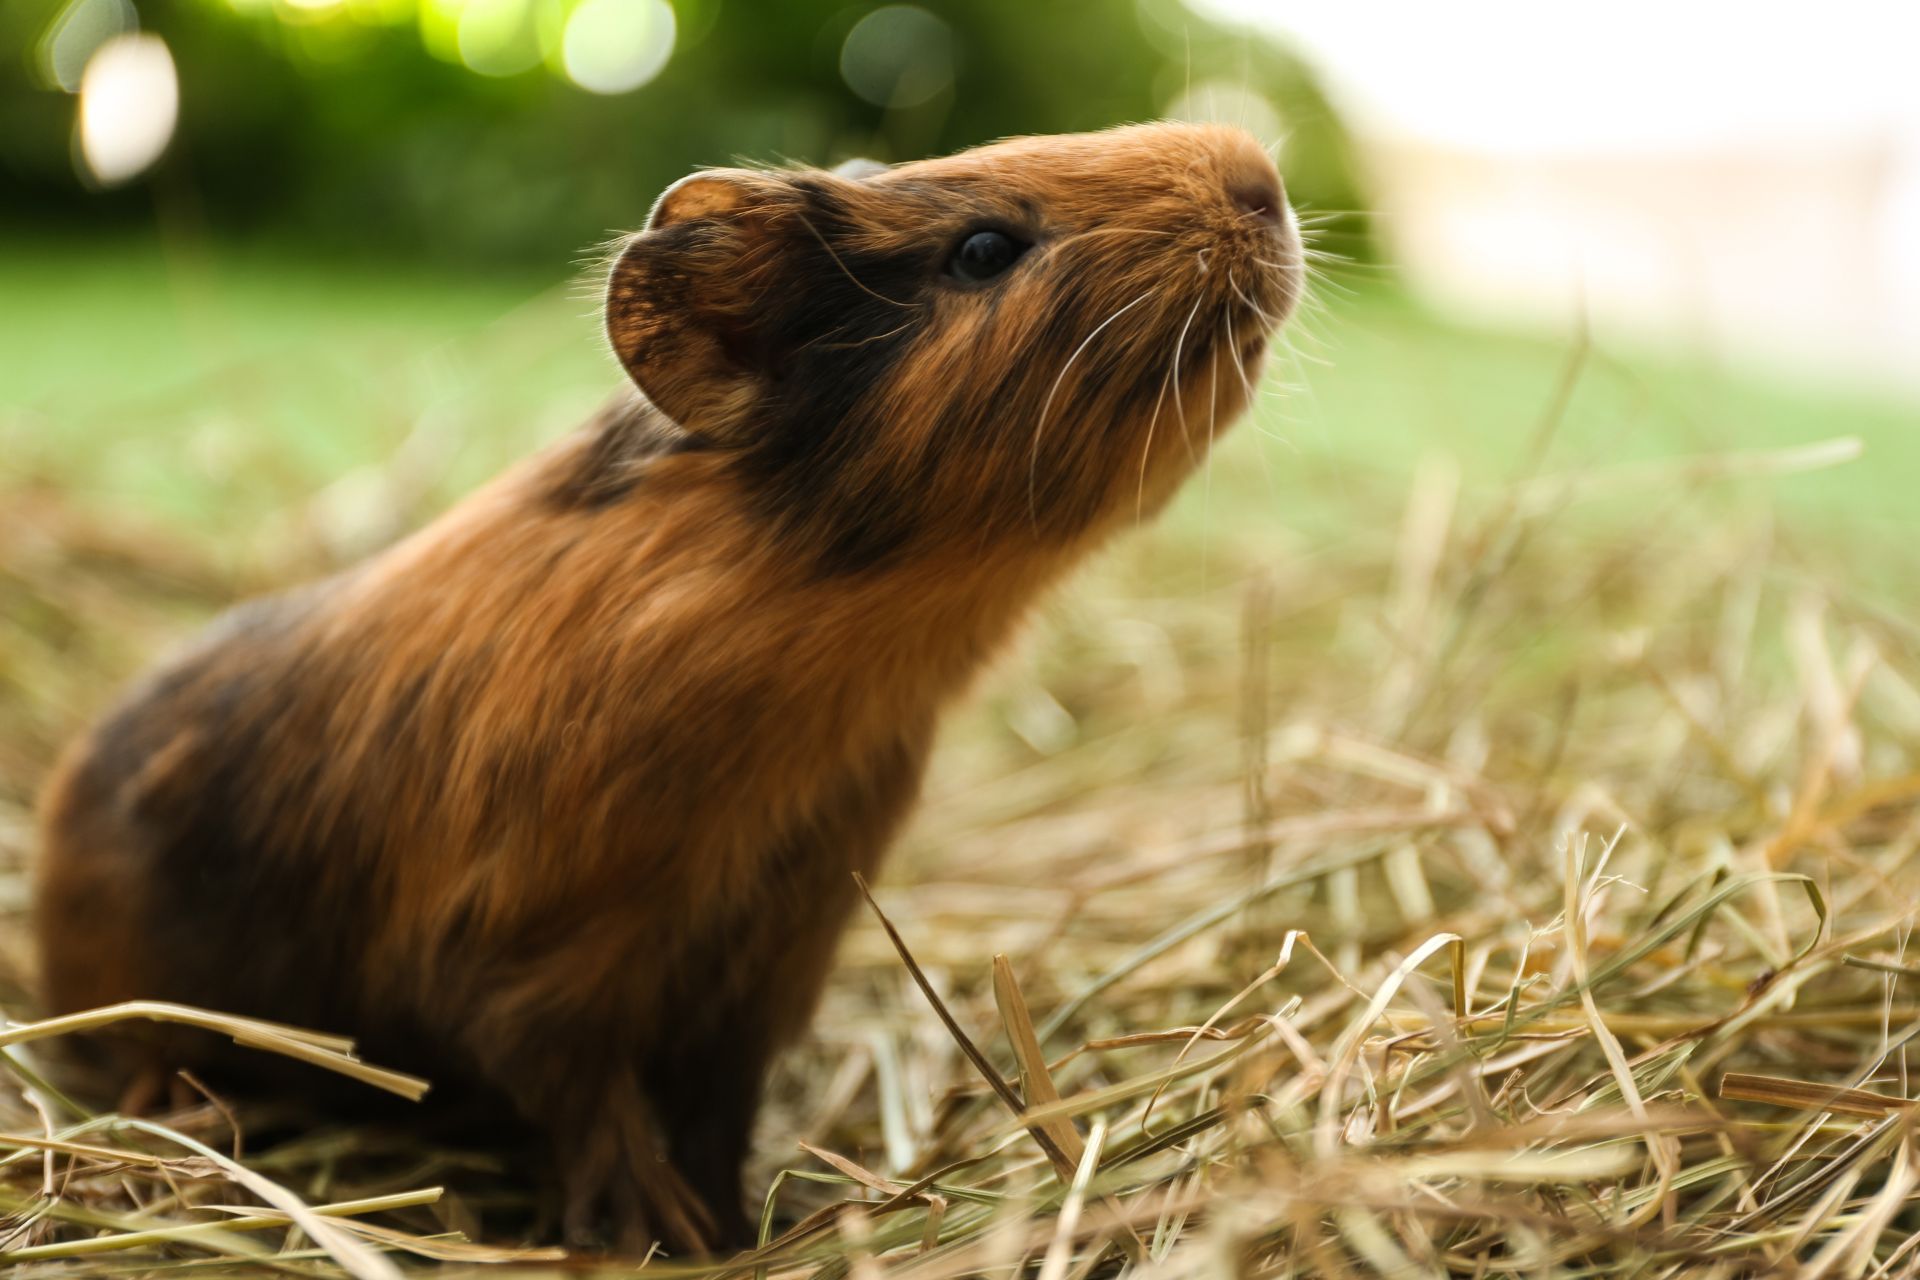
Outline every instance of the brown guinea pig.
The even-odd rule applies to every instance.
[[[1046,587],[1109,534],[1162,505],[1247,400],[1267,338],[1296,302],[1302,251],[1273,163],[1249,135],[1224,127],[1157,123],[1086,135],[1018,139],[877,172],[707,170],[671,187],[610,268],[605,329],[638,391],[383,554],[330,579],[237,609],[137,688],[68,754],[45,796],[37,921],[47,1003],[61,1012],[139,997],[173,1000],[354,1035],[372,1059],[475,1088],[512,1109],[551,1146],[570,1237],[698,1251],[748,1239],[739,1183],[769,1056],[806,1027],[855,895],[854,871],[871,874],[917,793],[936,720]]]

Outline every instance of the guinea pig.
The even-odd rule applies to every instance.
[[[1303,277],[1298,231],[1270,156],[1239,129],[1162,122],[1084,135],[1022,138],[868,172],[726,169],[697,172],[669,189],[610,265],[604,330],[633,385],[579,432],[503,474],[417,533],[337,576],[237,608],[136,687],[67,753],[44,794],[36,925],[45,1003],[56,1013],[138,998],[171,1000],[353,1035],[371,1059],[478,1090],[542,1135],[570,1240],[695,1252],[749,1241],[740,1182],[769,1058],[806,1028],[856,895],[855,872],[871,876],[919,790],[937,719],[1050,584],[1114,532],[1163,505],[1249,398],[1268,339],[1295,305]],[[159,1066],[195,1065],[201,1042],[179,1039]]]

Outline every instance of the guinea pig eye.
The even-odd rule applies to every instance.
[[[969,282],[981,282],[999,275],[1013,265],[1029,246],[1000,231],[987,229],[971,232],[959,244],[948,263],[947,272],[955,278]]]

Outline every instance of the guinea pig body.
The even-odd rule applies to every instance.
[[[736,171],[699,174],[671,190],[611,272],[608,336],[640,391],[383,554],[332,579],[238,609],[142,684],[70,751],[47,791],[36,889],[44,987],[55,1012],[144,997],[176,1000],[356,1035],[371,1058],[486,1089],[553,1145],[572,1235],[692,1249],[746,1240],[739,1180],[769,1056],[805,1029],[855,894],[853,872],[871,873],[916,796],[939,710],[964,688],[1042,590],[1108,534],[1164,501],[1249,394],[1252,361],[1298,293],[1300,250],[1266,154],[1232,129],[1163,125],[1005,143],[865,177]]]

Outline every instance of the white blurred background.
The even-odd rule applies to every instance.
[[[1920,395],[1920,4],[1912,0],[1826,0],[1818,5],[1645,0],[1580,5],[1547,0],[1473,0],[1444,4],[1349,0],[1200,0],[1196,8],[1273,31],[1309,57],[1354,133],[1364,171],[1379,206],[1381,243],[1414,288],[1447,310],[1469,317],[1522,317],[1557,327],[1589,322],[1598,334],[1645,343],[1678,343],[1728,362],[1816,380],[1853,379]]]

